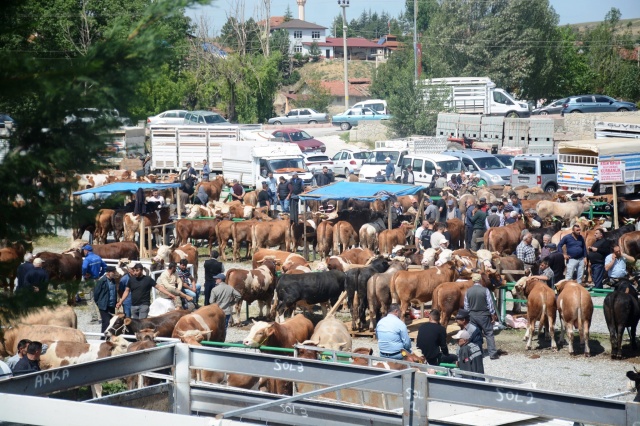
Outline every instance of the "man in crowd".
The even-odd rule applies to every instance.
[[[198,302],[201,290],[201,285],[197,283],[194,277],[192,276],[191,271],[188,267],[188,259],[181,259],[178,266],[177,273],[178,277],[182,280],[183,284],[183,289],[184,293],[185,293],[193,298],[195,306],[198,307]],[[183,307],[185,307],[187,303],[183,303]]]
[[[540,252],[539,259],[541,260],[547,258],[551,252],[550,248],[546,246],[551,243],[551,240],[552,236],[546,233],[543,237],[543,242],[540,248]]]
[[[402,319],[402,315],[399,304],[392,303],[386,316],[379,321],[376,328],[376,335],[378,342],[379,349],[381,357],[402,360],[402,349],[411,352],[411,342],[406,325]]]
[[[23,288],[25,284],[24,279],[27,273],[28,272],[33,269],[33,261],[34,257],[32,253],[26,253],[24,256],[24,262],[18,266],[17,271],[17,283],[16,290]]]
[[[211,293],[209,304],[217,304],[223,311],[225,315],[225,328],[227,328],[235,304],[242,299],[242,295],[236,290],[225,282],[225,275],[221,273],[214,277],[216,281],[216,284]]]
[[[435,232],[431,235],[430,244],[431,248],[436,248],[440,246],[440,245],[441,240],[446,240],[446,237],[444,235],[445,225],[442,223],[436,223],[434,229],[435,227]]]
[[[270,198],[271,206],[271,210],[275,210],[275,208],[278,204],[277,191],[277,187],[278,183],[273,174],[273,172],[269,171],[266,181],[268,186],[268,191]]]
[[[505,219],[505,225],[507,225],[515,223],[520,220],[520,213],[514,210],[510,210],[508,214]],[[505,211],[507,211],[507,208],[505,208]],[[506,207],[511,207],[510,205]]]
[[[245,194],[244,187],[239,183],[237,179],[233,179],[233,184],[231,188],[230,194],[232,201],[238,201],[243,202]]]
[[[335,181],[335,179],[333,173],[330,173],[328,168],[327,166],[323,166],[322,171],[322,173],[317,174],[316,177],[316,184],[320,187],[325,186]]]
[[[126,299],[122,300],[122,297],[127,286],[127,284],[131,276],[130,272],[134,265],[134,262],[130,262],[120,266],[123,272],[118,285],[118,293],[120,297],[123,302],[122,307],[126,317],[131,317],[131,304],[132,306],[131,297],[130,293]]]
[[[532,277],[544,282],[552,289],[554,289],[555,282],[554,279],[554,275],[553,270],[549,267],[549,263],[547,258],[545,258],[540,261],[540,265],[539,267],[540,271],[540,275],[534,276]]]
[[[107,266],[100,256],[94,253],[92,246],[87,244],[83,248],[84,259],[82,265],[82,274],[86,281],[97,279],[103,275],[106,271]]]
[[[485,197],[480,197],[479,200],[479,207],[486,215],[489,208],[489,206]]]
[[[431,238],[436,230],[434,228],[435,222],[432,218],[427,221],[427,226],[425,230],[421,234],[420,243],[423,251],[427,249],[432,248],[431,243]],[[435,248],[437,247],[432,247]]]
[[[402,183],[405,184],[409,184],[414,185],[415,181],[413,170],[411,165],[407,165],[406,169],[403,171],[402,178]]]
[[[207,159],[203,159],[203,167],[201,173],[201,180],[204,182],[208,182],[210,178],[211,170],[209,165],[208,164]]]
[[[283,213],[288,213],[290,208],[290,200],[292,188],[290,183],[286,181],[286,179],[282,176],[280,176],[279,181],[280,181],[277,187],[277,194],[281,208]]]
[[[424,219],[421,223],[421,227],[420,225],[416,230],[414,234],[414,241],[416,249],[420,250],[420,246],[421,236],[424,230],[428,229],[428,221]]]
[[[292,177],[290,181],[291,186],[290,209],[290,220],[294,223],[298,223],[299,199],[299,195],[303,192],[304,186],[302,179],[298,177],[298,173],[293,171]]]
[[[376,175],[374,178],[374,182],[381,183],[387,182],[385,177],[379,169],[376,173]]]
[[[588,248],[587,256],[591,265],[591,274],[594,287],[599,289],[603,288],[603,284],[605,268],[605,258],[611,253],[610,242],[604,238],[604,231],[601,229],[596,229],[594,232],[595,241],[592,246]]]
[[[204,286],[204,304],[206,307],[209,303],[211,292],[216,284],[215,276],[216,276],[225,272],[225,268],[223,264],[218,260],[219,254],[215,249],[211,253],[210,258],[204,262],[205,283]]]
[[[165,204],[165,200],[163,196],[158,193],[160,192],[156,189],[155,188],[152,192],[152,196],[146,198],[146,202],[148,203],[150,202],[159,203],[159,206],[163,206]]]
[[[472,199],[470,198],[466,200],[465,223],[465,243],[467,249],[472,249],[471,243],[472,241],[473,228],[473,224],[470,219],[473,217],[475,206]]]
[[[188,301],[192,301],[194,299],[183,291],[183,282],[176,272],[177,266],[175,262],[170,262],[166,270],[158,277],[157,282],[156,289],[158,289],[157,297],[152,307],[152,311],[159,311],[154,313],[151,315],[157,316],[183,306],[181,299]],[[156,308],[156,304],[159,300],[163,300],[158,308]]]
[[[482,244],[481,240],[484,235],[486,231],[485,227],[486,217],[486,213],[482,209],[482,205],[478,204],[472,212],[473,213],[470,221],[472,225],[471,250],[477,251],[481,248]]]
[[[263,181],[262,184],[262,189],[258,194],[258,207],[263,208],[267,207],[266,208],[267,213],[269,212],[271,204],[271,198],[269,194],[268,185],[267,181]]]
[[[116,304],[116,308],[118,308],[122,305],[122,301],[126,299],[130,292],[132,296],[131,317],[133,319],[143,319],[147,318],[149,312],[151,288],[156,287],[156,283],[150,277],[143,274],[143,267],[141,263],[136,263],[133,267],[130,278],[121,300]]]
[[[457,364],[460,370],[476,373],[484,374],[484,370],[482,348],[478,346],[470,341],[471,337],[467,330],[461,330],[452,337],[454,340],[458,340],[459,347],[457,356],[458,360]],[[482,380],[481,378],[469,377],[470,379],[477,380]]]
[[[442,223],[446,222],[447,218],[446,219],[447,211],[447,201],[446,194],[445,192],[436,203],[436,206],[438,210],[438,216],[437,221]]]
[[[395,180],[395,175],[394,177],[395,172],[395,168],[394,164],[391,163],[391,158],[386,156],[385,160],[386,164],[385,169],[385,176],[387,181],[391,181]]]
[[[566,247],[566,251],[565,260],[567,261],[565,279],[573,279],[574,272],[577,270],[577,277],[576,281],[581,285],[584,273],[584,267],[587,261],[586,257],[587,253],[585,241],[580,232],[581,230],[579,225],[574,225],[572,228],[572,232],[561,239],[557,251],[562,252],[564,247]]]
[[[29,343],[32,341],[28,339],[21,339],[18,343],[17,350],[16,354],[11,357],[7,359],[6,363],[12,371],[14,369],[16,364],[24,357],[26,356]]]
[[[526,233],[522,238],[519,244],[516,249],[516,257],[521,260],[524,264],[524,270],[531,270],[535,263],[536,257],[535,250],[531,244],[534,236],[530,233]]]
[[[523,213],[523,210],[522,205],[517,195],[518,194],[513,193],[515,194],[511,195],[511,205],[515,211],[521,214]]]
[[[504,222],[502,218],[497,214],[498,210],[498,206],[492,206],[490,209],[490,213],[487,217],[486,222],[486,227],[487,229],[493,227],[499,227],[504,226]]]
[[[455,363],[457,359],[456,355],[449,354],[446,338],[446,329],[440,323],[440,310],[434,309],[430,311],[428,322],[420,326],[417,336],[416,342],[416,346],[420,349],[428,364],[437,366],[441,363]]]
[[[455,201],[452,199],[447,200],[447,205],[446,220],[450,220],[455,218],[460,219],[461,219],[461,214],[460,210],[457,206]]]
[[[424,202],[424,210],[425,208],[424,218],[427,220],[432,219],[435,221],[437,220],[439,215],[438,208],[433,204],[431,199],[429,197],[425,197]]]
[[[33,262],[33,268],[25,274],[24,283],[24,288],[26,292],[32,292],[36,294],[41,303],[46,300],[48,288],[49,276],[47,272],[42,267],[44,261],[39,258],[35,258]]]
[[[29,343],[27,348],[26,355],[19,360],[14,367],[12,371],[14,376],[22,375],[40,371],[40,357],[42,350],[42,343],[35,341]]]
[[[546,258],[549,266],[552,270],[554,274],[554,283],[556,283],[563,279],[564,279],[565,265],[565,259],[563,254],[557,251],[557,245],[554,243],[550,243],[546,245],[548,246],[550,253]]]
[[[497,316],[489,289],[481,285],[481,275],[473,272],[472,277],[473,285],[467,290],[464,300],[464,309],[470,313],[470,318],[471,322],[481,329],[487,341],[487,346],[490,359],[494,360],[499,359],[499,355],[495,343],[493,332],[493,322],[497,320]]]
[[[469,333],[471,337],[470,341],[475,344],[482,349],[483,343],[482,331],[474,324],[470,322],[470,316],[469,312],[464,309],[459,309],[457,313],[455,318],[456,322],[461,330],[465,330]]]
[[[633,264],[635,260],[632,256],[622,253],[618,244],[613,245],[613,252],[605,258],[605,263],[604,267],[607,272],[610,279],[616,279],[625,278],[627,275],[627,263]]]
[[[106,272],[96,283],[94,290],[94,300],[99,310],[101,321],[101,334],[104,334],[109,325],[111,316],[115,314],[115,307],[117,303],[117,285],[115,279],[116,268],[113,266],[107,266]]]
[[[185,179],[193,179],[194,182],[197,178],[197,174],[194,168],[192,167],[191,162],[187,162],[186,165],[187,170],[186,171],[185,175]]]

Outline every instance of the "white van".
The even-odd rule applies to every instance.
[[[375,99],[369,100],[359,102],[354,105],[350,108],[363,108],[367,107],[381,114],[389,114],[387,106],[387,102],[384,100]]]
[[[462,161],[458,158],[449,155],[433,154],[408,154],[403,157],[401,161],[401,170],[400,179],[404,170],[409,164],[413,168],[415,184],[428,187],[432,181],[432,177],[435,172],[437,167],[441,168],[443,172],[447,174],[447,180],[453,174],[459,174],[463,168]]]

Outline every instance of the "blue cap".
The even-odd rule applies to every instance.
[[[84,246],[83,249],[83,250],[92,251],[92,246],[88,244]]]
[[[223,274],[221,273],[216,275],[212,278],[217,279],[222,279],[220,280],[225,281],[225,274]]]

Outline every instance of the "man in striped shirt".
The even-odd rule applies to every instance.
[[[531,269],[534,263],[536,258],[535,254],[535,250],[531,244],[532,243],[533,235],[530,233],[526,233],[522,238],[521,243],[517,246],[516,253],[517,258],[521,260],[524,264],[524,269]]]

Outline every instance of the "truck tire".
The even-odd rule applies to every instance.
[[[280,125],[283,124],[279,121],[274,121],[273,124],[276,125]]]
[[[340,124],[340,129],[344,131],[350,130],[352,126],[351,125],[351,124],[347,122],[344,122]]]
[[[557,190],[557,185],[553,183],[549,183],[544,189],[545,192],[556,192]]]
[[[519,114],[515,111],[510,111],[504,115],[506,116],[504,117],[509,118],[519,118]]]
[[[447,150],[454,150],[452,151],[462,150],[462,146],[459,144],[454,142],[447,144]]]
[[[317,121],[315,120],[311,120],[307,123],[310,124],[317,124]]]

